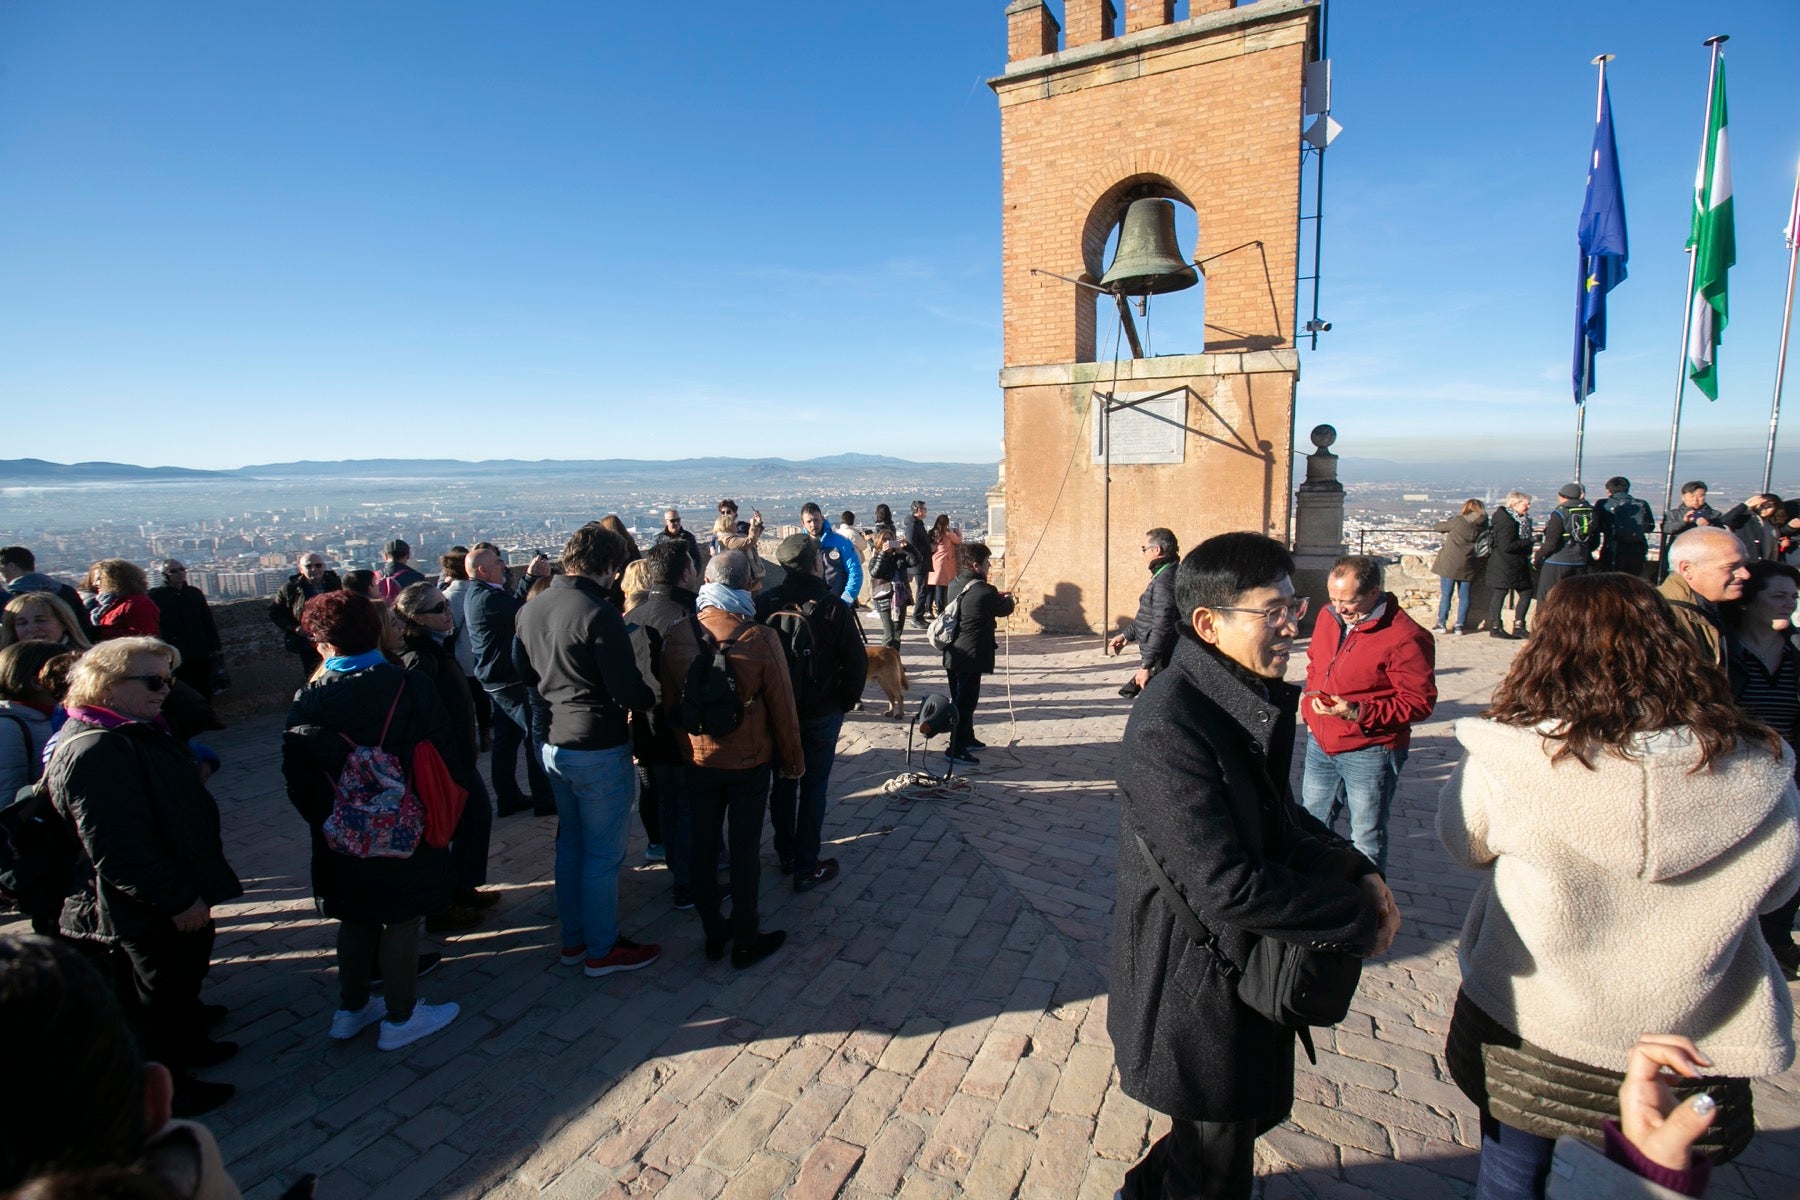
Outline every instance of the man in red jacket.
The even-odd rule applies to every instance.
[[[1336,561],[1327,581],[1328,608],[1317,619],[1311,642],[1301,713],[1309,732],[1302,786],[1302,804],[1327,827],[1348,806],[1352,841],[1385,875],[1388,814],[1400,771],[1408,755],[1411,725],[1431,715],[1437,698],[1433,637],[1403,611],[1394,595],[1384,590],[1379,559],[1350,555]]]

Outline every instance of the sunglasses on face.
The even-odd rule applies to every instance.
[[[441,601],[434,606],[422,608],[416,610],[416,615],[436,615],[444,613],[448,611],[448,601]]]
[[[122,677],[123,681],[134,681],[142,683],[149,692],[156,693],[161,692],[170,686],[173,678],[164,674],[151,674],[129,675]]]

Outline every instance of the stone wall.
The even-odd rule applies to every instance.
[[[212,604],[212,608],[232,686],[214,697],[214,708],[227,723],[263,713],[285,711],[303,678],[298,658],[283,649],[283,636],[268,618],[269,600],[257,599]]]

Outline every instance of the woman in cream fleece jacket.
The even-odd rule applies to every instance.
[[[1456,862],[1484,873],[1463,930],[1459,954],[1464,978],[1446,1049],[1457,1083],[1482,1110],[1481,1197],[1540,1196],[1555,1137],[1566,1132],[1596,1141],[1632,1046],[1642,1032],[1673,1032],[1694,1038],[1722,1076],[1747,1077],[1779,1073],[1794,1060],[1791,1000],[1755,918],[1800,887],[1800,794],[1795,791],[1791,751],[1734,707],[1723,675],[1699,662],[1662,601],[1641,579],[1601,573],[1559,583],[1485,716],[1455,725],[1466,755],[1443,789],[1438,835]],[[1748,1088],[1727,1098],[1712,1150],[1733,1154],[1749,1139]]]

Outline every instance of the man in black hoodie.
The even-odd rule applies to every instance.
[[[838,876],[837,860],[819,857],[828,785],[844,714],[859,702],[868,671],[863,639],[851,608],[823,581],[818,543],[803,533],[784,539],[777,551],[777,562],[787,570],[782,583],[759,594],[757,618],[777,630],[786,652],[800,726],[805,766],[802,779],[775,778],[769,800],[776,852],[784,873],[792,872],[795,892],[805,892]]]
[[[991,550],[983,543],[967,543],[957,547],[959,573],[949,586],[944,609],[961,599],[955,641],[943,654],[951,701],[957,712],[957,726],[951,737],[950,758],[971,765],[980,763],[970,751],[986,747],[973,734],[973,713],[978,703],[981,676],[995,671],[997,642],[996,619],[1011,615],[1016,604],[1010,593],[999,592],[987,580]]]
[[[694,617],[699,576],[690,549],[681,539],[671,538],[657,542],[644,554],[650,587],[643,600],[623,615],[632,639],[640,675],[657,701],[650,709],[631,713],[633,754],[650,779],[666,863],[671,877],[674,908],[685,910],[693,908],[691,888],[691,825],[679,735],[662,704],[661,673],[663,645],[668,632]]]

